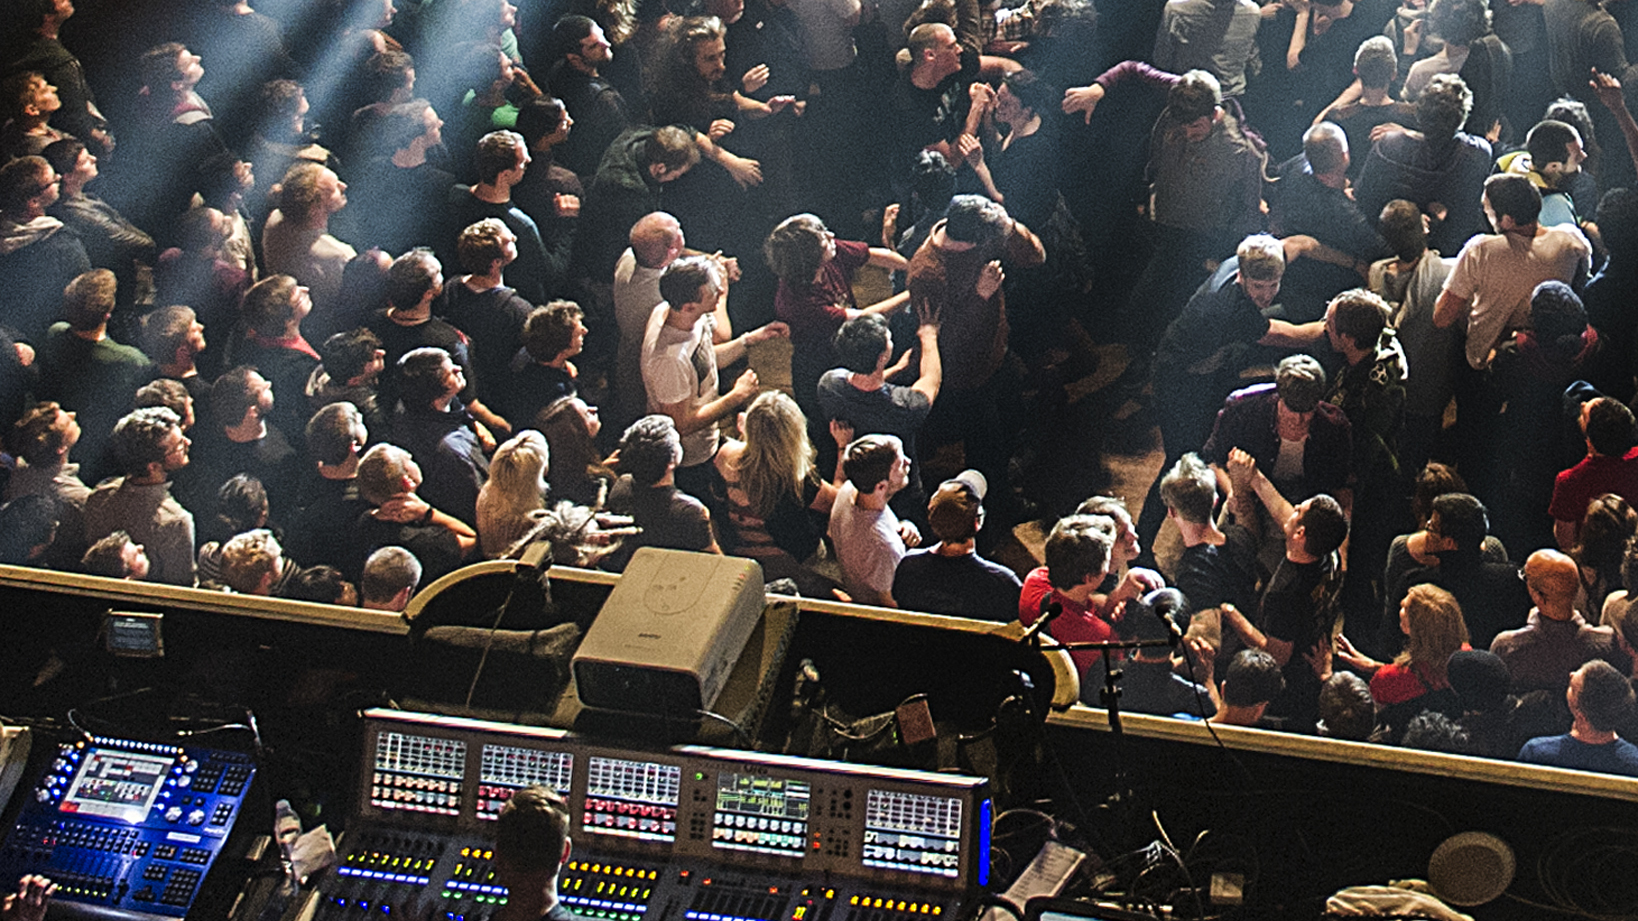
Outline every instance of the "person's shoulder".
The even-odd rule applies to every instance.
[[[1022,583],[1017,574],[1010,568],[980,555],[974,554],[971,558],[972,564],[976,570],[981,570],[991,579],[998,583],[1005,583],[1013,589],[1021,588]]]
[[[1245,413],[1267,408],[1277,401],[1278,396],[1275,383],[1260,383],[1234,391],[1224,400],[1223,409],[1224,413]]]
[[[1567,736],[1546,736],[1528,739],[1520,748],[1516,759],[1520,762],[1538,764],[1550,764],[1561,755]]]
[[[1579,251],[1591,252],[1591,246],[1587,238],[1581,229],[1572,223],[1560,223],[1545,228],[1545,233],[1539,238],[1540,242],[1547,243],[1562,248],[1567,248]]]

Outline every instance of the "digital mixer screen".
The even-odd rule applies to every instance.
[[[376,808],[449,816],[458,816],[465,771],[466,743],[458,739],[439,738],[384,730],[377,737],[370,801]]]
[[[866,866],[949,877],[957,877],[960,861],[962,824],[961,799],[870,789],[867,795],[862,861]]]
[[[143,821],[164,785],[174,759],[170,757],[94,748],[87,753],[83,765],[62,800],[59,808],[62,812],[111,818],[134,824]]]
[[[593,756],[588,759],[587,784],[582,827],[588,833],[666,842],[675,841],[682,769],[676,765]]]
[[[565,752],[542,751],[530,748],[485,743],[482,747],[480,774],[476,808],[478,819],[493,820],[513,791],[534,784],[541,784],[566,797],[570,792],[573,773],[574,759],[572,754]]]
[[[811,785],[805,782],[761,775],[724,772],[717,775],[716,807],[712,833],[712,843],[715,848],[802,858],[805,849],[811,798]]]

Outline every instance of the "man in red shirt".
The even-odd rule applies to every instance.
[[[1582,404],[1580,423],[1587,445],[1587,456],[1573,467],[1558,474],[1548,512],[1554,520],[1554,535],[1559,547],[1566,551],[1578,542],[1581,524],[1591,500],[1606,493],[1615,493],[1634,505],[1638,503],[1638,426],[1631,411],[1618,401],[1608,397],[1599,397]]]
[[[1115,639],[1114,626],[1123,615],[1125,602],[1165,585],[1158,572],[1138,567],[1131,568],[1115,589],[1106,596],[1096,591],[1107,575],[1117,530],[1112,518],[1102,515],[1072,515],[1058,521],[1045,541],[1045,566],[1038,567],[1025,578],[1019,600],[1019,620],[1027,627],[1043,616],[1048,605],[1059,604],[1063,610],[1043,631],[1061,643],[1104,642]],[[1101,652],[1089,649],[1070,652],[1086,689],[1102,683],[1101,668],[1091,675],[1088,670],[1101,664]]]

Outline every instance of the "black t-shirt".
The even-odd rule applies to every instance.
[[[911,552],[901,559],[896,568],[891,591],[895,602],[904,609],[1006,623],[1017,619],[1021,582],[1011,570],[971,553],[954,556],[943,556],[929,548]]]
[[[398,546],[409,550],[423,566],[423,572],[420,584],[425,586],[461,566],[463,556],[458,540],[453,532],[439,525],[400,524],[378,519],[365,510],[355,521],[352,566],[345,571],[350,579],[358,579],[369,555],[381,547]]]
[[[369,507],[358,495],[355,479],[335,480],[323,478],[315,472],[302,482],[298,495],[299,509],[290,520],[286,532],[285,548],[288,556],[305,567],[324,564],[345,570],[350,564],[353,525],[359,515]]]
[[[1342,578],[1330,556],[1315,563],[1295,563],[1288,559],[1282,560],[1263,595],[1261,606],[1260,628],[1268,638],[1292,643],[1291,654],[1282,671],[1285,681],[1285,692],[1270,707],[1271,714],[1286,717],[1289,721],[1288,728],[1298,731],[1309,731],[1317,715],[1317,698],[1320,682],[1306,656],[1328,637],[1336,615],[1335,604]]]
[[[1157,356],[1157,368],[1166,368],[1171,375],[1190,373],[1192,368],[1225,347],[1256,342],[1268,332],[1269,321],[1235,280],[1238,270],[1238,257],[1231,257],[1193,294],[1180,315],[1168,328],[1160,344]]]
[[[460,280],[447,283],[443,293],[433,307],[433,313],[466,334],[469,340],[469,357],[477,379],[473,383],[480,399],[492,406],[500,402],[513,358],[522,344],[521,336],[532,307],[511,288],[505,286],[475,293]]]
[[[1215,707],[1205,689],[1174,673],[1169,662],[1148,662],[1129,659],[1122,666],[1123,673],[1121,704],[1129,712],[1168,716],[1179,713],[1208,717],[1215,715]]]
[[[901,139],[900,161],[907,164],[913,161],[913,155],[927,146],[943,141],[954,142],[964,129],[970,105],[969,87],[978,77],[978,57],[963,50],[961,70],[946,77],[930,90],[919,89],[911,81],[909,68],[902,73],[893,90],[892,109],[888,114],[898,125]]]
[[[476,375],[472,366],[467,336],[450,323],[435,316],[420,324],[402,325],[393,321],[383,309],[373,316],[368,325],[382,342],[385,366],[378,389],[378,402],[384,412],[391,414],[398,401],[398,377],[397,362],[404,354],[421,347],[443,348],[462,369],[467,385],[459,395],[463,403],[469,403],[476,398]]]
[[[468,186],[456,185],[449,190],[446,204],[448,224],[434,247],[444,265],[457,265],[458,261],[455,244],[459,234],[464,228],[482,219],[493,218],[501,220],[517,237],[517,258],[506,269],[507,279],[521,297],[532,303],[543,304],[562,290],[561,268],[553,271],[537,223],[513,203],[490,203],[476,197]]]
[[[1242,525],[1230,524],[1223,529],[1226,539],[1223,545],[1202,544],[1184,549],[1176,566],[1174,584],[1188,599],[1190,609],[1196,611],[1219,606],[1226,602],[1243,611],[1254,611],[1257,604],[1257,541]]]
[[[642,528],[642,533],[626,539],[619,551],[612,555],[606,568],[621,571],[637,548],[647,546],[692,551],[705,551],[713,544],[709,515],[703,503],[672,486],[637,487],[629,474],[621,476],[610,490],[607,500],[608,509],[617,514],[631,515],[636,526]]]

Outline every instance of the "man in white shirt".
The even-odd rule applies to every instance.
[[[718,394],[718,366],[740,360],[749,345],[788,335],[788,326],[777,321],[734,338],[727,310],[727,284],[719,258],[694,256],[674,260],[662,276],[658,287],[665,300],[653,309],[643,340],[640,362],[649,411],[671,416],[683,441],[684,456],[676,472],[677,486],[693,496],[707,495],[712,469],[709,465],[719,446],[717,422],[751,400],[760,391],[756,372],[744,370],[727,394]]]
[[[910,466],[899,437],[878,434],[861,437],[845,447],[842,466],[847,482],[840,487],[832,507],[828,531],[843,571],[845,588],[855,603],[896,607],[891,591],[897,564],[907,551],[920,544],[920,534],[911,522],[901,522],[888,506],[889,499],[907,485]]]
[[[1483,207],[1496,234],[1474,236],[1462,249],[1435,307],[1434,324],[1442,328],[1451,326],[1465,315],[1467,335],[1466,358],[1475,371],[1488,367],[1498,343],[1513,331],[1528,326],[1531,294],[1543,281],[1556,280],[1578,287],[1590,268],[1591,246],[1579,229],[1569,223],[1545,228],[1538,223],[1542,198],[1526,176],[1498,173],[1485,181]]]

